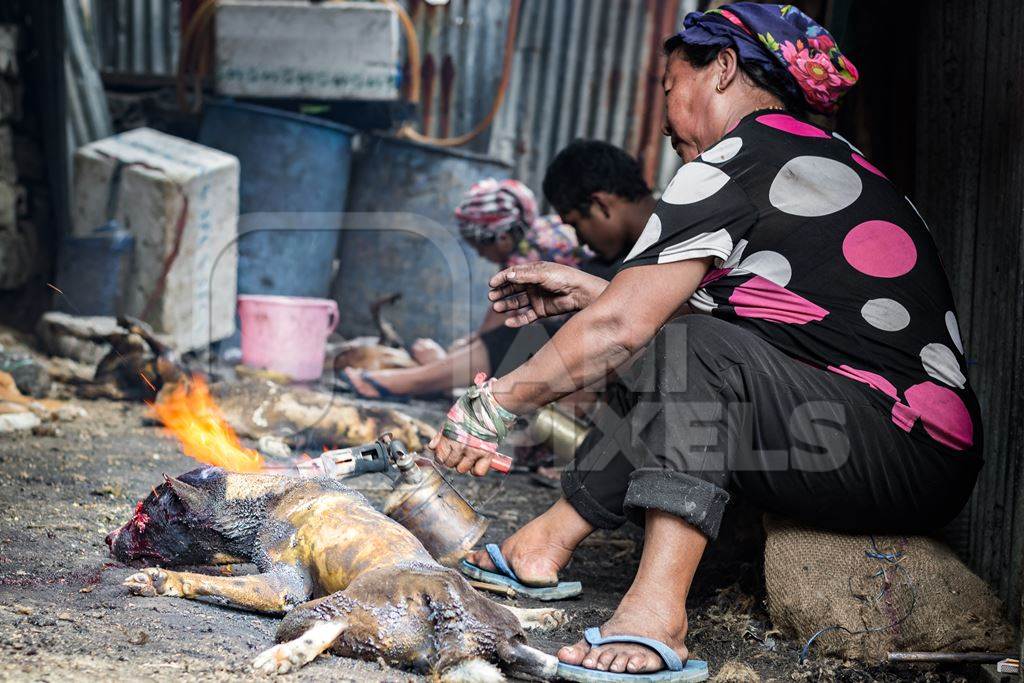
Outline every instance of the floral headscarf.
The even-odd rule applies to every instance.
[[[557,216],[538,216],[538,206],[533,192],[521,182],[514,180],[496,180],[492,178],[480,181],[472,186],[455,212],[461,234],[465,239],[475,242],[493,241],[498,235],[520,228],[515,249],[506,262],[505,267],[533,261],[546,261],[575,266],[595,255],[587,247],[580,245],[574,229],[562,223]]]
[[[557,215],[539,217],[526,233],[514,252],[508,257],[505,267],[535,261],[545,261],[578,267],[580,263],[594,257],[593,252],[584,245],[580,245],[575,230],[562,222]]]
[[[858,72],[852,63],[843,55],[827,30],[792,5],[761,4],[746,2],[738,2],[705,12],[692,12],[684,18],[684,29],[679,35],[686,44],[711,45],[736,48],[740,61],[759,64],[765,69],[786,74],[792,86],[792,94],[803,99],[812,110],[829,115],[836,111],[840,97],[858,80]]]

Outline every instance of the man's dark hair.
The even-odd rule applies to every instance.
[[[604,192],[632,201],[640,199],[651,193],[637,161],[622,149],[602,141],[577,139],[558,153],[548,167],[543,182],[543,192],[554,209],[563,216],[574,210],[579,211],[584,216],[588,215],[594,192]]]
[[[798,92],[790,77],[779,70],[769,70],[758,64],[744,62],[740,59],[739,67],[743,74],[755,85],[778,97],[789,112],[797,114],[805,114],[809,111],[805,101]],[[712,62],[723,48],[722,46],[689,44],[685,42],[681,36],[677,34],[665,40],[663,47],[666,57],[677,53],[695,68],[703,68]]]

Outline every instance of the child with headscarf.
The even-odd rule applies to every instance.
[[[586,264],[588,270],[602,271],[604,267],[591,250],[580,243],[575,230],[562,222],[557,215],[540,216],[536,196],[526,185],[516,180],[487,178],[472,185],[454,212],[460,234],[483,258],[496,264],[498,271],[513,265],[537,261],[547,261],[577,267]],[[491,371],[504,364],[516,365],[545,342],[560,324],[559,320],[546,321],[526,331],[504,327],[504,316],[489,309],[477,332],[455,341],[447,350],[432,339],[417,339],[409,349],[420,366],[408,369],[374,372],[345,368],[341,377],[358,394],[367,398],[401,398],[405,394],[393,390],[384,383],[418,387],[411,393],[422,395],[449,390],[453,385],[453,367],[466,367],[466,372]]]
[[[502,270],[511,265],[533,261],[549,261],[577,267],[583,261],[592,258],[593,254],[587,247],[580,244],[574,229],[562,223],[557,215],[539,216],[537,202],[533,192],[520,181],[489,178],[474,184],[455,211],[461,236],[484,258],[498,264]]]

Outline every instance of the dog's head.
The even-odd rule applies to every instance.
[[[238,476],[214,467],[204,467],[186,473],[177,478],[165,476],[165,482],[154,488],[149,496],[137,503],[132,519],[106,537],[111,554],[116,560],[135,565],[210,565],[248,561],[247,557],[240,556],[239,551],[245,544],[245,535],[249,525],[238,524],[239,509],[225,500],[230,478]]]

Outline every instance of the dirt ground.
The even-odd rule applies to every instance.
[[[170,680],[181,681],[250,679],[250,659],[273,642],[277,619],[181,599],[132,597],[120,584],[133,570],[112,562],[103,540],[106,533],[127,520],[134,505],[165,473],[177,475],[196,464],[179,453],[176,443],[148,420],[145,406],[100,401],[83,402],[89,417],[68,423],[46,424],[32,432],[0,436],[0,680]],[[798,665],[799,645],[773,633],[765,610],[758,539],[726,534],[702,566],[691,597],[689,646],[693,655],[709,661],[713,679],[733,681],[779,680],[820,681],[972,680],[972,669],[870,668],[821,657]],[[637,566],[642,538],[638,528],[628,527],[613,533],[595,535],[582,546],[565,576],[584,582],[583,598],[563,604],[572,617],[565,627],[530,641],[547,652],[578,638],[584,626],[602,623],[611,613]],[[487,537],[496,541],[551,503],[558,492],[533,483],[528,475],[512,475],[501,483],[492,475],[482,482],[463,482],[468,497],[487,501],[483,509],[495,518]],[[423,679],[379,665],[325,656],[286,680],[410,681]],[[367,481],[360,484],[377,503],[383,498],[379,482]]]

